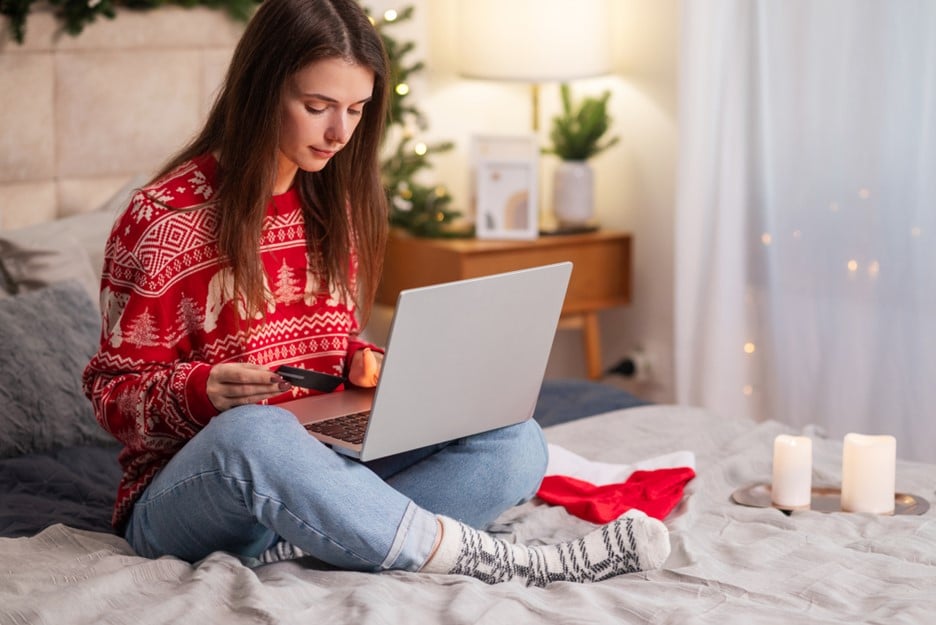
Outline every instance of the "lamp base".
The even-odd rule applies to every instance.
[[[538,233],[542,236],[585,234],[598,231],[601,227],[596,224],[572,224],[568,225],[560,224],[554,227],[548,228],[541,228]]]

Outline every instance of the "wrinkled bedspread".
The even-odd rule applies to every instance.
[[[492,587],[468,578],[396,572],[372,574],[322,570],[299,560],[250,569],[228,554],[216,553],[193,566],[172,558],[149,560],[136,557],[123,540],[110,534],[57,524],[32,537],[0,539],[0,623],[121,623],[140,625],[159,623],[443,623],[447,624],[596,623],[932,623],[936,617],[936,511],[932,508],[921,516],[883,516],[805,511],[788,515],[771,508],[743,507],[730,501],[733,490],[748,483],[769,480],[774,436],[792,431],[781,424],[729,420],[698,409],[672,406],[646,406],[611,412],[546,429],[549,440],[590,459],[624,464],[677,450],[695,452],[697,477],[688,484],[683,501],[667,519],[674,550],[663,570],[623,576],[593,585],[558,583],[542,590],[509,583]],[[551,542],[580,535],[591,526],[557,508],[533,501],[504,514],[494,530],[512,539],[528,543]],[[841,441],[823,439],[814,430],[814,484],[838,487],[841,468]],[[935,500],[936,465],[898,462],[897,490]]]

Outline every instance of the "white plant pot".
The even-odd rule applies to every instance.
[[[554,211],[556,218],[561,225],[584,225],[592,221],[594,217],[594,177],[592,167],[585,161],[561,161],[554,173]]]

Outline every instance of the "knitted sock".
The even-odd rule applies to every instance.
[[[260,554],[257,558],[261,563],[266,564],[295,559],[303,557],[307,555],[299,548],[284,540],[280,540],[271,547]]]
[[[671,552],[668,531],[664,524],[637,511],[631,511],[619,518],[594,530],[580,539],[558,544],[534,547],[510,543],[446,517],[440,516],[443,533],[437,550],[423,567],[422,572],[468,575],[490,584],[516,580],[528,585],[544,586],[553,581],[596,582],[621,574],[659,568]]]

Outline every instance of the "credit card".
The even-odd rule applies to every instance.
[[[284,365],[275,370],[283,379],[296,386],[325,393],[329,393],[333,391],[340,385],[346,381],[343,377],[295,367]]]

